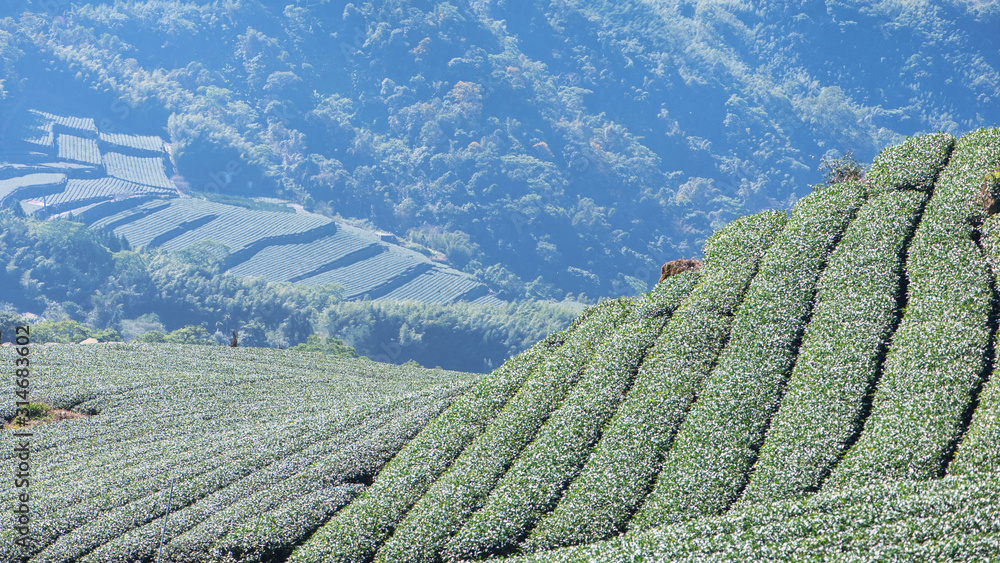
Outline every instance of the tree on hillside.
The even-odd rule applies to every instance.
[[[204,326],[196,325],[187,325],[179,329],[173,331],[166,335],[165,340],[170,343],[181,344],[209,344],[213,342],[207,330]]]
[[[854,158],[853,152],[849,150],[843,156],[835,158],[829,158],[825,157],[821,160],[820,167],[824,177],[824,182],[829,185],[850,181],[862,181],[865,177],[865,167]]]

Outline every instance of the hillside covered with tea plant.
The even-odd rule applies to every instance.
[[[33,369],[33,401],[50,408],[72,410],[84,418],[37,424],[31,430],[33,535],[32,561],[136,561],[155,552],[170,501],[164,561],[209,560],[215,549],[279,549],[302,539],[365,488],[374,474],[394,453],[466,388],[475,375],[280,350],[164,344],[113,343],[90,345],[30,345]],[[24,555],[14,543],[13,504],[16,498],[13,478],[0,479],[0,561],[14,562]],[[14,419],[14,389],[5,381],[0,406],[0,424]],[[13,365],[14,347],[2,347],[0,357],[4,365]],[[5,448],[0,457],[6,470],[16,459],[12,448]],[[0,430],[6,445],[14,429]]]
[[[705,267],[668,278],[644,296],[603,301],[486,376],[417,370],[282,351],[237,350],[158,345],[44,348],[37,362],[54,366],[41,398],[92,415],[45,426],[37,440],[46,486],[30,562],[85,563],[154,560],[160,531],[164,530],[163,562],[458,562],[507,556],[526,563],[643,560],[819,559],[830,560],[986,560],[1000,556],[1000,381],[995,374],[998,309],[995,269],[1000,265],[1000,216],[992,215],[1000,196],[1000,129],[982,129],[957,139],[942,133],[913,137],[880,153],[864,180],[818,186],[788,213],[770,211],[737,219],[715,233],[705,246]],[[8,534],[0,545],[5,559],[17,555]],[[167,514],[167,488],[176,476],[176,488]]]

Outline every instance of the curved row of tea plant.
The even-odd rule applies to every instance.
[[[145,526],[133,528],[78,559],[82,563],[112,563],[125,560],[152,559],[161,537],[172,542],[167,549],[174,560],[197,560],[219,550],[216,540],[220,537],[219,518],[225,513],[225,527],[230,528],[265,512],[280,513],[301,495],[315,492],[317,485],[344,485],[364,478],[364,473],[373,473],[411,437],[454,398],[450,394],[437,397],[431,402],[414,406],[409,398],[399,401],[386,413],[378,413],[385,419],[380,426],[367,428],[367,436],[358,435],[357,427],[343,430],[340,436],[288,454],[280,448],[268,457],[274,460],[224,487],[217,489],[194,503],[185,503],[174,490],[175,501],[166,528],[162,527],[162,519],[151,520]],[[319,526],[315,524],[302,530],[285,530],[279,541],[287,548],[300,542]],[[231,473],[240,469],[242,462],[228,464],[226,470]],[[323,460],[320,472],[315,465],[314,460]],[[369,420],[364,420],[357,426],[365,430],[366,424]],[[325,433],[321,432],[313,435],[316,439]],[[199,526],[211,523],[214,519],[215,526]],[[282,447],[292,447],[293,440]],[[243,540],[250,535],[244,531]]]
[[[767,252],[733,321],[731,338],[711,374],[705,381],[689,414],[680,427],[658,477],[657,485],[629,526],[633,530],[641,530],[679,519],[720,513],[735,501],[745,485],[747,476],[766,433],[771,415],[778,406],[784,382],[794,363],[802,332],[809,318],[817,280],[832,250],[863,201],[864,187],[855,183],[843,183],[823,188],[802,199],[795,207],[787,225]]]
[[[329,558],[345,561],[361,560],[372,557],[411,508],[455,461],[460,453],[463,457],[455,469],[461,471],[463,467],[478,468],[481,461],[483,474],[503,469],[532,437],[572,386],[600,338],[610,330],[623,311],[612,301],[598,306],[581,322],[529,349],[486,377],[435,421],[390,462],[363,496],[347,507],[293,554],[290,561],[301,562],[323,561]],[[482,460],[482,455],[499,458],[496,466]],[[493,446],[488,452],[478,448],[487,444]]]
[[[82,419],[35,426],[31,452],[34,468],[32,494],[34,550],[23,554],[9,533],[0,537],[0,561],[15,561],[26,555],[39,562],[102,561],[149,558],[154,551],[172,482],[174,486],[167,540],[176,539],[177,561],[208,554],[220,537],[218,514],[225,514],[225,527],[232,529],[259,515],[267,502],[279,511],[301,488],[305,492],[340,484],[363,483],[461,392],[472,375],[436,370],[415,369],[280,350],[153,345],[87,345],[33,346],[32,363],[37,365],[33,393],[43,402],[94,414]],[[3,529],[13,513],[13,480],[1,480],[0,488]],[[295,536],[285,534],[281,539],[289,549],[312,531]],[[14,395],[11,381],[1,387],[5,404]],[[13,451],[3,451],[0,461],[5,467],[15,459]],[[11,363],[13,348],[1,348],[0,360]]]
[[[695,285],[699,276],[693,272],[686,272],[660,283],[649,296],[634,303],[622,302],[623,307],[631,307],[631,312],[614,323],[614,328],[603,336],[594,349],[583,354],[587,359],[578,381],[553,411],[527,447],[516,457],[486,499],[484,489],[475,500],[481,507],[471,515],[443,550],[444,558],[451,560],[506,552],[516,547],[526,534],[553,505],[584,463],[606,422],[614,414],[629,388],[644,357],[659,335],[663,326]],[[433,521],[417,527],[417,533],[435,528]],[[382,561],[393,561],[397,556],[390,550],[382,557]],[[404,535],[396,545],[401,546],[407,540]]]
[[[986,374],[988,378],[978,396],[978,405],[973,414],[968,429],[959,446],[953,462],[947,467],[950,474],[981,475],[987,468],[1000,467],[1000,450],[997,446],[1000,442],[1000,377],[996,373],[994,357],[994,368],[992,373]],[[995,215],[987,218],[982,227],[985,254],[989,262],[995,281],[1000,268],[1000,216]],[[1000,333],[994,335],[992,350],[996,353]]]
[[[1000,551],[1000,475],[995,468],[974,478],[953,476],[931,481],[888,481],[859,487],[829,490],[801,499],[752,505],[722,516],[692,520],[624,536],[605,542],[502,560],[511,563],[617,563],[625,561],[723,562],[730,561],[821,561],[851,563],[877,560],[898,561],[992,561]]]
[[[442,476],[438,478],[395,529],[391,537],[378,553],[378,561],[390,561],[402,557],[412,560],[434,560],[445,543],[461,526],[471,512],[479,508],[505,471],[535,435],[578,378],[583,365],[590,357],[617,311],[605,308],[569,335],[562,347],[536,368],[490,424],[462,453]]]
[[[912,137],[899,144],[886,148],[876,157],[866,175],[869,195],[896,190],[913,190],[928,191],[932,190],[940,172],[947,164],[955,144],[955,138],[945,133],[936,133]]]
[[[780,407],[774,418],[741,502],[745,504],[790,497],[816,490],[856,435],[860,433],[864,420],[864,399],[876,384],[885,350],[891,335],[903,286],[904,249],[919,219],[927,195],[919,192],[887,192],[877,196],[863,207],[846,232],[819,281],[815,306]]]
[[[345,446],[334,454],[310,454],[309,465],[271,489],[245,498],[236,506],[212,515],[210,519],[172,541],[168,547],[169,551],[183,554],[182,560],[197,560],[201,557],[219,557],[219,553],[232,553],[240,550],[259,532],[265,535],[257,539],[261,545],[279,540],[284,549],[299,544],[311,535],[331,514],[310,526],[302,528],[293,534],[277,534],[275,529],[255,530],[257,523],[266,523],[269,519],[280,520],[291,504],[344,483],[365,483],[401,446],[398,437],[415,435],[425,418],[423,413],[413,410],[404,417],[391,418],[373,431],[363,427],[353,430],[354,438],[344,441]],[[231,514],[240,514],[250,509],[259,516],[239,526]],[[332,490],[338,495],[344,491]],[[364,489],[356,489],[355,494]]]
[[[989,369],[987,349],[996,329],[996,299],[991,276],[981,250],[976,246],[972,224],[982,221],[984,210],[979,195],[986,174],[1000,167],[1000,130],[981,130],[964,136],[958,141],[949,163],[938,180],[907,253],[906,273],[909,280],[909,297],[905,314],[886,357],[884,372],[873,399],[871,414],[865,422],[865,431],[831,476],[832,483],[868,482],[896,478],[925,479],[942,475],[965,429],[965,420]]]
[[[523,548],[532,551],[599,540],[621,531],[647,494],[675,430],[687,412],[703,378],[707,375],[728,338],[732,317],[764,254],[787,221],[784,213],[768,212],[736,220],[717,232],[706,245],[704,266],[698,284],[669,320],[639,369],[634,384],[616,415],[604,430],[587,463],[553,511],[545,517],[531,533]]]

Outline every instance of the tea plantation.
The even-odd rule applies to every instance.
[[[344,288],[344,299],[405,300],[441,304],[463,301],[490,304],[502,304],[477,277],[433,261],[420,252],[383,241],[378,233],[337,222],[316,213],[294,213],[292,209],[272,204],[286,212],[255,209],[251,200],[232,199],[248,207],[215,202],[179,192],[171,178],[173,167],[168,147],[160,137],[107,131],[92,119],[28,109],[16,113],[9,123],[0,123],[0,206],[19,205],[39,218],[70,217],[95,229],[106,229],[127,240],[132,247],[178,251],[206,241],[223,245],[228,252],[224,265],[228,272],[243,277],[260,277],[269,282],[289,282],[310,286],[335,282]]]
[[[219,551],[259,549],[261,558],[301,541],[345,503],[354,498],[391,456],[465,389],[473,374],[410,368],[282,350],[175,345],[174,344],[32,345],[36,399],[51,405],[92,415],[83,419],[36,425],[32,439],[34,539],[31,561],[137,561],[156,553],[168,500],[171,501],[163,555],[166,561],[210,560]],[[13,543],[14,480],[0,478],[0,561],[18,561],[21,554]],[[14,390],[5,379],[0,414],[12,419]],[[7,474],[14,460],[12,448],[4,448],[0,461]],[[13,365],[13,347],[0,348],[2,365]],[[13,430],[3,430],[5,446]]]
[[[24,555],[32,562],[154,561],[159,531],[167,520],[163,562],[457,562],[501,558],[520,563],[566,562],[779,560],[856,561],[1000,560],[1000,379],[994,375],[1000,310],[995,273],[1000,264],[1000,216],[990,216],[991,200],[1000,199],[1000,128],[954,138],[943,133],[915,137],[881,152],[864,180],[819,186],[787,213],[771,211],[738,219],[716,232],[704,247],[704,268],[668,278],[643,297],[608,300],[586,310],[571,324],[483,377],[350,362],[337,363],[283,351],[224,351],[175,347],[44,348],[38,360],[57,374],[39,396],[95,415],[84,420],[63,422],[39,430],[40,494],[36,549]],[[177,476],[170,517],[165,519],[167,486]],[[4,539],[0,560],[15,556],[9,539]]]

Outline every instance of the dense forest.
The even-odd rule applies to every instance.
[[[820,179],[820,163],[849,153],[866,163],[884,146],[912,134],[939,130],[954,134],[1000,121],[1000,9],[997,2],[886,0],[872,3],[808,0],[780,3],[688,1],[394,1],[226,2],[10,0],[0,15],[0,59],[4,116],[26,100],[99,114],[111,128],[168,135],[182,184],[192,191],[281,196],[331,216],[359,219],[445,253],[454,266],[476,274],[506,299],[632,294],[649,289],[659,262],[698,254],[708,233],[738,216],[771,207],[787,208]]]
[[[309,287],[244,278],[220,272],[220,258],[210,243],[179,252],[129,250],[127,243],[109,233],[66,220],[38,221],[0,210],[0,326],[4,341],[12,341],[15,325],[24,322],[17,312],[32,311],[47,320],[34,328],[36,341],[77,342],[90,336],[100,340],[137,339],[141,341],[228,345],[232,331],[238,331],[240,346],[299,347],[306,350],[342,355],[360,354],[377,361],[400,364],[413,361],[421,365],[484,373],[549,333],[567,325],[576,311],[563,305],[532,302],[495,306],[467,304],[439,305],[371,301],[343,302],[339,285]]]

